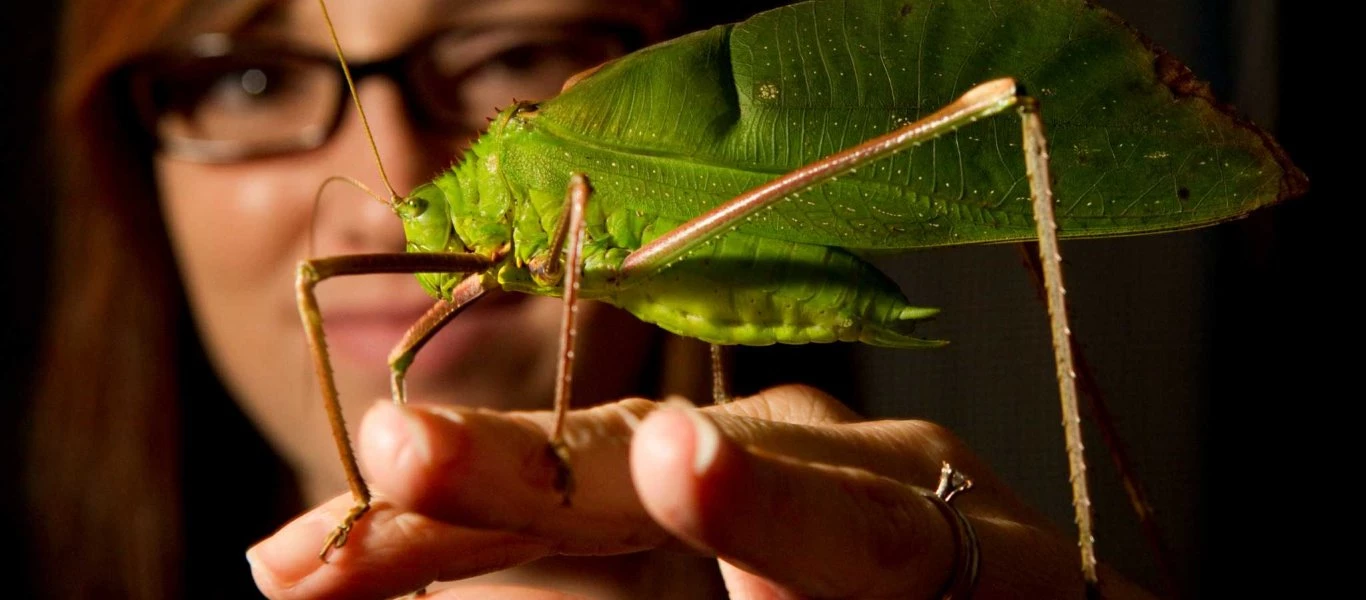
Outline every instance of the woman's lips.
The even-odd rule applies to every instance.
[[[329,348],[336,363],[345,364],[347,368],[381,372],[387,377],[389,354],[407,332],[435,303],[428,302],[422,305],[409,305],[397,309],[393,306],[383,306],[370,310],[360,307],[341,308],[324,312],[323,325]],[[528,297],[523,294],[496,291],[489,293],[445,325],[419,352],[419,360],[415,361],[410,372],[413,377],[422,378],[435,371],[447,369],[470,357],[480,346],[497,338],[497,329],[515,324],[514,313]]]

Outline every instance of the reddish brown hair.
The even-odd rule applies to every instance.
[[[178,453],[170,450],[179,444],[174,348],[176,315],[182,308],[165,234],[154,198],[149,148],[140,147],[113,89],[118,67],[169,27],[185,2],[157,0],[74,0],[67,4],[59,50],[53,128],[58,149],[60,202],[54,202],[56,257],[52,272],[53,300],[29,424],[27,487],[37,552],[36,590],[53,597],[156,598],[179,596],[180,523],[181,519]]]

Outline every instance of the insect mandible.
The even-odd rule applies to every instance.
[[[403,222],[409,253],[318,258],[300,264],[298,302],[356,506],[326,541],[323,552],[339,547],[371,501],[346,437],[312,287],[331,276],[410,272],[439,300],[391,354],[393,397],[402,403],[404,371],[425,339],[491,288],[566,298],[555,426],[549,447],[567,466],[562,417],[569,403],[575,297],[603,300],[671,331],[720,345],[857,341],[896,348],[937,346],[913,335],[914,326],[937,311],[910,305],[896,285],[860,257],[865,252],[1041,238],[1059,348],[1067,348],[1056,250],[1035,226],[1053,227],[1040,211],[1056,209],[1057,234],[1070,237],[1133,235],[1200,227],[1239,217],[1305,190],[1305,179],[1268,135],[1227,111],[1174,58],[1155,51],[1108,12],[1078,0],[1044,2],[817,0],[764,13],[737,25],[714,28],[631,54],[576,80],[556,99],[505,108],[455,167],[389,204]],[[1095,582],[1079,442],[1074,431],[1069,436],[1085,576]],[[1047,155],[1043,128],[1050,146],[1094,150]],[[1059,378],[1068,389],[1069,367],[1060,349]],[[1022,143],[1014,112],[1026,125]],[[1064,420],[1076,424],[1074,403]]]

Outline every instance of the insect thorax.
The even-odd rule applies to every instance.
[[[413,190],[398,211],[404,222],[407,252],[470,253],[491,257],[511,241],[512,195],[500,177],[496,164],[498,136],[486,135],[471,146],[460,162],[443,172],[430,182]],[[427,292],[435,297],[449,299],[450,292],[466,273],[424,273],[417,275],[417,279]]]

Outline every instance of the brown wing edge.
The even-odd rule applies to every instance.
[[[1200,79],[1180,60],[1115,14],[1089,0],[1083,0],[1087,9],[1100,11],[1105,17],[1126,28],[1154,56],[1153,67],[1156,78],[1170,90],[1177,99],[1191,98],[1204,102],[1214,110],[1230,119],[1235,126],[1245,129],[1259,138],[1283,172],[1279,186],[1277,198],[1272,204],[1305,195],[1310,187],[1307,175],[1294,164],[1290,157],[1272,135],[1240,112],[1231,104],[1217,99],[1208,83]]]

